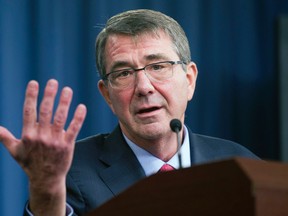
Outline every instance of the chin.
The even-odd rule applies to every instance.
[[[147,137],[147,139],[152,139],[159,138],[159,137],[167,132],[167,127],[165,127],[161,124],[151,124],[147,125],[144,125],[140,127],[138,132],[144,137]]]

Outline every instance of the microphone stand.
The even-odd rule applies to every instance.
[[[179,165],[179,169],[183,168],[182,165],[182,158],[180,149],[181,147],[181,142],[180,131],[182,127],[182,124],[180,120],[178,119],[172,119],[170,122],[170,127],[172,131],[176,133],[177,137],[177,150]]]

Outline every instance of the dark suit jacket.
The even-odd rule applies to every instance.
[[[72,165],[67,177],[67,201],[73,208],[76,214],[80,215],[84,213],[92,210],[110,199],[141,179],[145,177],[144,171],[133,152],[125,141],[119,126],[110,134],[102,134],[87,138],[78,142],[75,148],[75,152]],[[228,158],[236,156],[254,158],[259,158],[242,146],[233,142],[221,139],[195,134],[188,129],[190,139],[191,161],[192,165]]]

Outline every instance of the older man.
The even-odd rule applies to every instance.
[[[192,99],[196,85],[197,73],[197,66],[191,59],[188,41],[183,30],[175,20],[159,12],[148,10],[134,10],[119,14],[109,19],[105,27],[98,36],[96,42],[96,60],[101,79],[98,83],[99,89],[105,100],[113,112],[119,118],[119,124],[111,134],[102,134],[87,138],[74,145],[76,138],[85,118],[86,110],[85,105],[79,105],[67,130],[63,130],[72,97],[72,90],[67,87],[62,90],[59,104],[53,118],[52,110],[58,86],[57,80],[49,80],[45,89],[44,97],[41,103],[38,121],[36,110],[38,90],[38,85],[37,81],[31,81],[27,88],[24,107],[24,121],[22,138],[18,140],[6,128],[0,127],[0,138],[13,157],[17,160],[29,177],[30,189],[30,198],[24,214],[47,215],[83,214],[95,208],[146,176],[156,173],[164,165],[168,165],[172,169],[178,169],[180,165],[176,154],[181,151],[183,167],[188,167],[194,164],[236,156],[258,158],[252,152],[233,142],[195,134],[184,124],[187,103]],[[184,126],[180,132],[181,147],[177,146],[177,138],[170,127],[170,121],[175,118],[180,120]]]

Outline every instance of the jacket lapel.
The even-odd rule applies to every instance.
[[[127,188],[141,179],[145,177],[144,171],[133,152],[128,145],[125,140],[123,136],[119,126],[104,140],[104,146],[103,151],[99,159],[108,166],[108,167],[101,171],[100,176],[105,183],[110,189],[114,195],[118,194]]]

